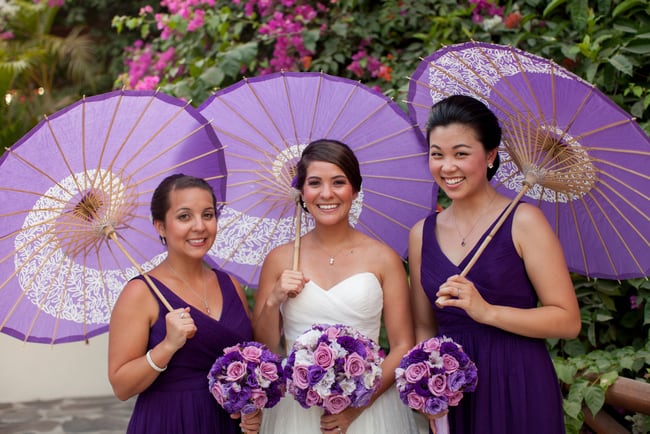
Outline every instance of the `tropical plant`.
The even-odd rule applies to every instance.
[[[44,3],[17,0],[11,3],[9,8],[0,9],[4,23],[4,36],[0,41],[0,95],[4,96],[4,104],[0,104],[0,111],[6,121],[5,127],[1,130],[0,141],[8,146],[38,121],[43,114],[49,114],[70,103],[77,97],[77,85],[82,82],[91,83],[93,76],[92,42],[79,27],[73,28],[64,37],[53,33],[53,23],[60,6],[52,7]]]

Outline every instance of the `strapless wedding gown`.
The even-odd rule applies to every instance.
[[[364,272],[350,276],[329,289],[320,288],[314,281],[308,282],[299,296],[287,300],[281,307],[287,351],[288,353],[295,339],[315,323],[344,324],[355,328],[368,337],[378,342],[380,332],[383,303],[383,292],[380,284],[374,273]],[[355,420],[347,430],[347,434],[401,434],[418,433],[415,414],[401,402],[395,387],[391,386],[368,408]],[[316,407],[305,409],[288,393],[275,408],[264,410],[260,434],[320,434],[320,419],[323,409]]]

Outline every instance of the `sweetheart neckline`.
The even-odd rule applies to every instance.
[[[380,281],[374,273],[367,271],[360,272],[354,273],[338,282],[326,289],[321,286],[313,280],[309,280],[308,284],[310,283],[320,290],[325,292],[329,292],[335,288],[341,285],[345,282],[354,278],[362,275],[369,274],[374,277],[374,279],[381,287]]]

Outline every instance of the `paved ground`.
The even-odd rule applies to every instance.
[[[0,404],[0,433],[5,434],[71,434],[75,433],[92,434],[121,434],[125,432],[135,399],[131,399],[125,402],[120,401],[112,395],[105,397],[69,399],[63,399],[47,401],[36,401],[12,404]],[[421,433],[427,433],[426,424],[418,418],[418,421],[424,423],[421,427]]]
[[[62,434],[73,433],[96,434],[121,434],[125,432],[135,399],[123,402],[112,396],[104,397],[72,399],[63,399],[48,401],[33,401],[24,403],[8,404],[0,404],[0,434]]]

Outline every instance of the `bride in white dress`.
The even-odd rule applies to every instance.
[[[394,383],[394,371],[403,356],[415,344],[409,300],[407,277],[401,259],[390,247],[352,228],[348,221],[351,206],[362,186],[358,160],[346,145],[332,140],[319,140],[306,147],[297,168],[297,184],[304,207],[315,219],[315,228],[301,238],[300,271],[292,271],[293,243],[278,247],[268,254],[262,269],[253,318],[254,338],[280,354],[287,354],[294,340],[315,323],[346,324],[378,342],[382,316],[390,348],[382,366],[382,385],[368,406],[361,408],[350,408],[336,415],[324,415],[321,408],[304,409],[289,393],[275,408],[264,411],[261,434],[372,434],[417,433],[416,415],[400,401]]]

